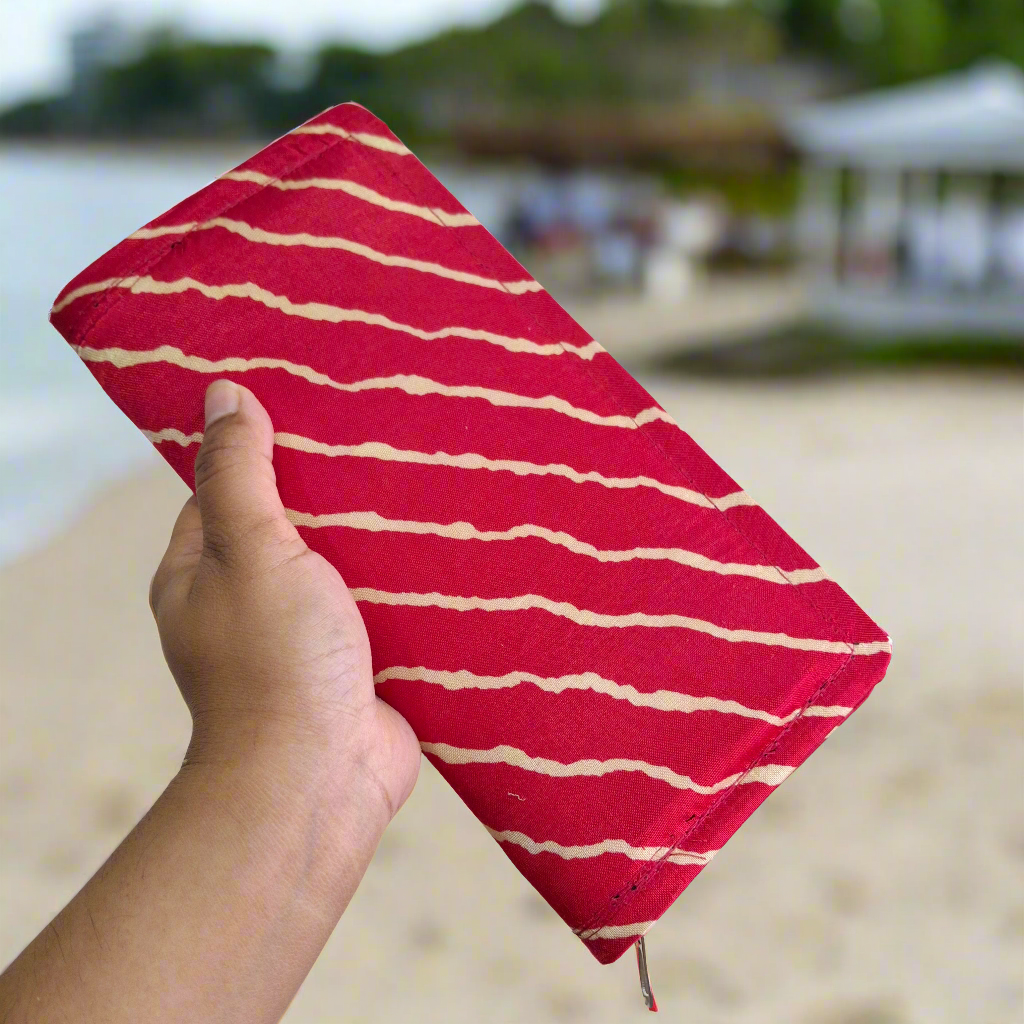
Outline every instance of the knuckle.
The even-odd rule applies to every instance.
[[[206,559],[222,569],[229,571],[233,569],[236,563],[235,548],[228,533],[215,524],[205,524],[203,531],[203,554]]]
[[[224,571],[234,573],[240,570],[261,575],[276,570],[297,558],[307,549],[299,536],[282,528],[282,523],[277,517],[269,514],[245,519],[244,523],[235,523],[229,531],[215,522],[204,526],[203,539],[203,550],[206,558]]]
[[[224,436],[223,432],[214,437],[206,437],[200,447],[195,459],[194,468],[197,487],[207,484],[220,474],[229,471],[242,463],[245,457],[245,446]]]
[[[276,559],[284,563],[290,562],[300,557],[308,550],[305,543],[287,520],[274,513],[268,513],[255,520],[252,524],[250,533],[256,543]]]

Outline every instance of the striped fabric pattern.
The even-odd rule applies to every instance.
[[[287,512],[309,544],[338,567],[358,602],[370,634],[377,692],[410,720],[426,753],[520,870],[602,963],[614,961],[656,921],[754,810],[867,696],[889,663],[890,640],[817,565],[528,274],[377,118],[348,103],[320,114],[127,238],[70,282],[57,298],[50,318],[107,392],[190,486],[202,429],[202,395],[215,375],[239,380],[259,395],[276,424],[276,473]]]

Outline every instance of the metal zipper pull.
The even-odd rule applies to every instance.
[[[642,935],[635,944],[641,991],[645,1004],[650,1011],[657,1012],[658,1008],[652,992],[648,970],[645,942]]]

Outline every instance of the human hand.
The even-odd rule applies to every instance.
[[[38,1017],[68,1021],[273,1022],[280,1019],[348,904],[389,821],[414,787],[420,760],[419,745],[408,723],[375,696],[367,635],[355,603],[336,569],[307,547],[284,513],[272,464],[273,429],[267,412],[247,389],[219,380],[206,392],[206,432],[196,462],[197,495],[185,504],[149,591],[166,659],[193,717],[193,733],[184,764],[154,805],[78,894],[0,976],[0,1019]]]
[[[196,460],[196,494],[187,501],[175,524],[168,548],[151,584],[150,599],[166,659],[193,718],[193,734],[185,765],[259,758],[300,784],[335,787],[348,804],[355,800],[383,828],[410,794],[417,777],[421,751],[410,726],[396,711],[375,696],[368,639],[359,611],[339,573],[321,555],[309,549],[287,517],[278,493],[272,460],[273,428],[268,413],[249,390],[229,381],[216,381],[206,392],[206,432]]]

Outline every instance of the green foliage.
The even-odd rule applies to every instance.
[[[884,85],[903,82],[959,68],[988,57],[1002,57],[1024,67],[1024,8],[1020,0],[776,0],[782,5],[775,14],[789,44],[798,50],[842,63],[859,72],[866,85]],[[856,32],[855,8],[860,8],[862,33]]]
[[[100,69],[84,93],[59,102],[36,100],[0,115],[0,131],[23,134],[62,130],[122,134],[276,134],[336,103],[351,100],[363,103],[414,144],[445,132],[445,116],[475,111],[535,111],[575,105],[603,106],[680,100],[700,75],[693,67],[762,64],[793,54],[849,70],[863,86],[893,84],[957,68],[988,56],[1001,56],[1024,66],[1024,13],[1021,0],[733,0],[716,4],[698,0],[607,0],[599,15],[585,25],[563,22],[548,3],[527,0],[487,27],[451,30],[388,54],[372,54],[351,46],[327,45],[314,55],[308,81],[287,87],[275,79],[275,53],[267,44],[191,42],[167,30],[153,33],[141,54],[117,67]]]
[[[268,46],[250,43],[222,44],[180,40],[167,31],[152,35],[148,45],[136,60],[103,71],[99,80],[95,105],[103,128],[132,133],[160,130],[182,130],[240,126],[259,116],[258,103],[268,91],[268,75],[274,59],[273,50]]]
[[[885,0],[880,3],[880,33],[866,50],[866,66],[873,70],[875,80],[905,81],[937,73],[946,67],[950,33],[953,27],[942,0]]]
[[[984,56],[1001,57],[1024,67],[1024,4],[1019,0],[946,0],[946,4],[951,12],[954,30],[949,34],[948,49],[948,60],[955,67]]]
[[[792,210],[796,202],[800,186],[798,169],[791,168],[773,173],[693,169],[676,167],[660,168],[660,176],[670,193],[685,197],[704,191],[723,198],[731,211],[737,214],[758,214],[766,216],[784,216]]]
[[[418,45],[404,49],[388,58],[387,66],[393,74],[414,88],[461,90],[464,97],[484,99],[495,97],[506,101],[556,103],[594,99],[613,100],[626,95],[627,83],[609,47],[593,36],[589,26],[576,26],[560,21],[548,5],[531,1],[521,6],[496,23],[476,30],[453,30]]]
[[[316,57],[314,74],[305,90],[312,104],[325,107],[338,102],[338,96],[366,103],[380,88],[384,78],[382,57],[349,46],[331,45],[321,49]]]
[[[56,130],[58,123],[56,111],[59,101],[47,98],[40,98],[30,100],[0,112],[0,135],[6,135],[22,137],[46,137]]]

